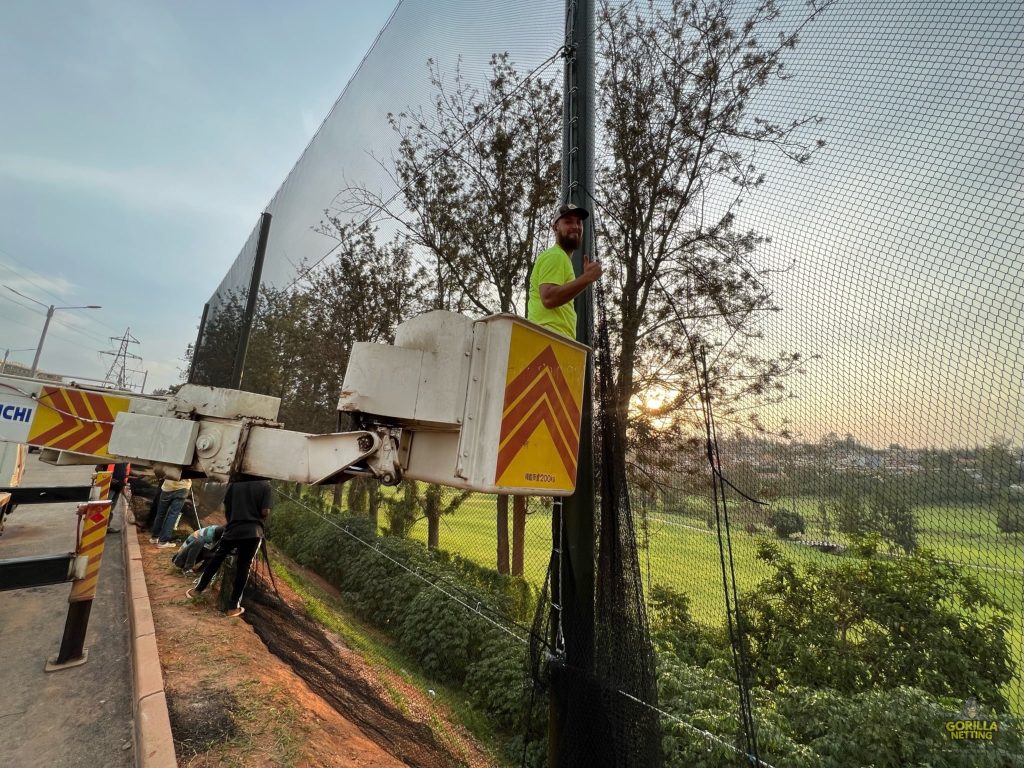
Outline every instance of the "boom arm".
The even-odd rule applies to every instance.
[[[499,315],[476,321],[449,312],[431,312],[400,325],[395,345],[357,344],[352,352],[338,408],[354,415],[360,430],[320,435],[288,431],[278,422],[279,399],[240,391],[186,384],[171,397],[140,396],[11,376],[0,376],[0,439],[46,448],[44,457],[57,463],[93,463],[117,458],[152,465],[159,475],[172,478],[204,476],[223,481],[246,475],[311,484],[339,483],[353,476],[367,476],[392,485],[404,477],[473,490],[513,494],[566,495],[574,490],[583,376],[586,364],[586,348],[513,316]]]

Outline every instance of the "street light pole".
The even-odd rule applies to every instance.
[[[9,286],[5,286],[11,291],[22,297],[39,305],[47,308],[47,313],[41,336],[36,349],[30,373],[30,377],[34,377],[36,373],[43,346],[53,314],[56,310],[75,309],[101,309],[102,307],[98,305],[62,306],[47,305],[32,298]]]
[[[35,377],[44,341],[47,334],[49,325],[55,310],[54,306],[50,305],[48,309],[42,332],[35,353],[30,372],[30,377]]]
[[[0,373],[5,372],[6,368],[6,364],[12,352],[19,352],[34,351],[34,348],[25,348],[15,349],[5,348],[5,351],[2,363],[0,363]]]

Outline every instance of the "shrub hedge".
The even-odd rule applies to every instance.
[[[286,501],[277,503],[267,530],[270,540],[296,562],[312,569],[340,590],[347,605],[365,620],[386,631],[402,651],[417,661],[425,675],[464,690],[472,704],[488,716],[507,737],[509,757],[519,760],[523,733],[528,732],[527,711],[531,684],[525,644],[497,626],[510,627],[524,639],[537,602],[537,591],[522,578],[504,575],[443,551],[431,551],[418,542],[387,536],[375,536],[366,518],[333,512],[317,493],[304,494],[301,505]],[[543,725],[547,702],[540,696],[534,703],[533,731]],[[543,749],[530,749],[539,765],[543,765]],[[539,741],[544,733],[534,733]]]
[[[432,552],[419,542],[374,534],[366,518],[335,513],[319,494],[307,493],[300,504],[288,501],[277,504],[267,533],[274,544],[299,563],[313,569],[343,592],[347,605],[366,620],[387,632],[405,653],[417,660],[426,674],[460,688],[506,737],[507,758],[519,766],[523,748],[523,734],[530,734],[526,765],[545,766],[547,702],[543,694],[532,699],[526,645],[494,623],[524,636],[537,602],[536,590],[522,579],[500,574],[445,552]],[[1001,715],[998,739],[985,743],[946,740],[943,723],[960,704],[908,687],[843,695],[831,690],[781,686],[773,690],[753,689],[760,756],[776,768],[844,768],[848,766],[964,768],[1024,766],[1024,749],[1014,717]],[[658,586],[650,594],[650,622],[657,653],[659,706],[664,712],[662,745],[666,768],[725,768],[746,763],[734,748],[743,744],[729,647],[723,631],[706,628],[692,620],[687,596]],[[695,729],[710,731],[725,743],[702,737]]]

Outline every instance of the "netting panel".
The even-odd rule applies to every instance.
[[[667,765],[739,765],[753,743],[744,737],[738,703],[742,698],[726,632],[725,582],[734,578],[739,604],[731,607],[749,654],[752,717],[764,736],[760,758],[771,764],[857,765],[896,747],[884,734],[905,734],[901,760],[966,765],[1002,758],[1020,751],[1013,718],[1024,708],[1024,254],[1021,227],[1022,8],[1018,2],[820,3],[816,13],[800,2],[757,22],[760,42],[769,49],[778,32],[800,28],[795,44],[782,50],[785,78],[774,76],[748,93],[739,129],[720,147],[736,165],[708,175],[677,228],[698,232],[731,213],[731,229],[750,243],[692,250],[650,284],[653,296],[674,287],[638,319],[653,326],[637,350],[627,459],[640,565],[658,655],[658,703]],[[458,58],[467,83],[485,93],[492,73],[490,56],[507,50],[519,72],[559,83],[564,9],[558,2],[489,6],[403,2],[268,208],[274,214],[259,312],[243,386],[283,396],[290,428],[326,429],[351,340],[386,341],[398,319],[431,306],[437,282],[414,277],[416,267],[437,268],[421,237],[403,240],[417,226],[394,163],[402,150],[386,115],[421,108],[430,116],[437,88],[430,81],[427,59],[450,85]],[[379,527],[488,568],[512,569],[537,590],[543,584],[551,550],[550,503],[532,499],[520,521],[508,510],[508,565],[502,563],[495,498],[410,495],[412,506],[399,509],[401,489],[385,489],[379,504]],[[616,230],[621,189],[612,184],[629,148],[615,143],[608,112],[598,113],[599,171],[593,192],[614,352],[620,353],[627,240]],[[692,7],[694,14],[721,10],[739,35],[743,20],[763,6],[752,3],[614,3],[595,28],[602,80],[612,26],[628,18],[651,23]],[[944,741],[943,723],[978,699],[986,713],[1005,725],[1001,758]],[[211,302],[208,326],[233,328],[226,308],[244,305],[256,230]],[[713,495],[704,404],[714,413],[724,499]],[[359,303],[382,285],[371,280],[385,265],[409,264],[396,272],[393,304]],[[796,142],[751,141],[758,125],[775,124]],[[348,331],[326,321],[332,302],[317,303],[318,295],[350,310]],[[346,191],[363,188],[383,204],[375,211],[353,205]],[[732,300],[715,304],[709,271],[736,289]],[[341,241],[337,229],[371,221],[365,240]],[[653,35],[636,56],[657,56],[671,47]],[[825,744],[819,736],[841,719],[850,731]],[[213,358],[222,362],[238,330],[226,334]],[[444,305],[473,313],[455,292]],[[708,381],[699,370],[698,347],[707,352]],[[647,115],[650,104],[638,98],[629,111]],[[840,625],[844,612],[866,616]]]

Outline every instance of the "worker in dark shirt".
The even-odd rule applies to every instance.
[[[227,523],[217,549],[204,571],[197,585],[185,593],[190,598],[203,593],[218,571],[226,557],[233,552],[237,552],[237,566],[230,605],[226,615],[230,617],[240,616],[245,612],[240,604],[251,566],[263,539],[265,522],[268,518],[272,504],[270,482],[265,480],[235,482],[228,485],[224,501]]]

